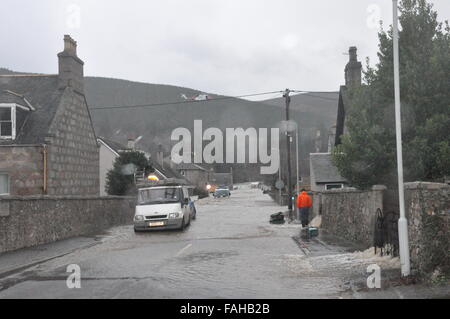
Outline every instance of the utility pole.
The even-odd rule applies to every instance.
[[[287,174],[288,198],[288,202],[289,218],[292,219],[292,193],[291,172],[291,150],[290,146],[291,140],[291,136],[289,131],[287,128],[286,132],[286,136],[287,156],[287,170],[288,170]],[[286,107],[286,124],[288,128],[290,118],[289,117],[290,95],[289,97],[290,91],[291,90],[287,89],[286,89],[284,94],[282,95],[285,99]]]
[[[393,0],[393,34],[394,76],[395,106],[396,137],[397,155],[398,181],[399,199],[400,217],[398,223],[399,243],[399,247],[401,266],[401,272],[403,277],[410,276],[410,261],[408,235],[408,223],[405,214],[404,191],[403,170],[402,147],[401,111],[400,96],[399,71],[399,57],[398,34],[398,0]]]

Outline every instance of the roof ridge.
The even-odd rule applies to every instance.
[[[0,77],[56,77],[59,75],[57,74],[0,74]]]

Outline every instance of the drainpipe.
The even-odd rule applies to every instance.
[[[48,175],[47,171],[48,153],[48,149],[46,144],[43,144],[43,192],[46,196],[48,188]]]

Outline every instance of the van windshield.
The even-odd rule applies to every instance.
[[[138,205],[152,204],[177,202],[180,201],[180,193],[178,188],[160,188],[156,189],[147,189],[139,190],[138,199]]]

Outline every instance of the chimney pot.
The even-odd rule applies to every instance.
[[[64,38],[64,52],[70,53],[75,55],[76,57],[76,51],[77,45],[76,41],[72,39],[70,35],[65,35]]]

